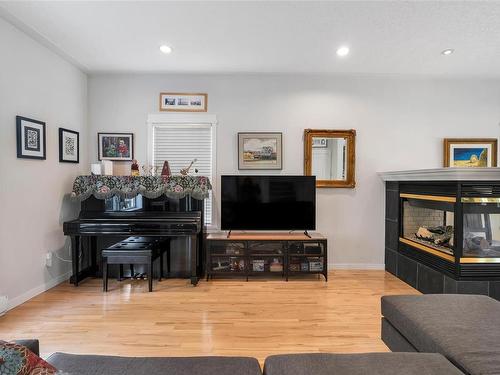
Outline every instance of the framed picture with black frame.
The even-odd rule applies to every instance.
[[[59,162],[79,163],[79,132],[63,128],[59,128]]]
[[[124,161],[133,161],[134,150],[133,133],[98,133],[98,160]]]
[[[21,158],[35,159],[46,160],[46,126],[45,122],[40,121],[21,116],[16,116],[17,147],[17,157]]]

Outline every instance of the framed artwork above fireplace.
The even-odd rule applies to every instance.
[[[444,151],[444,167],[471,168],[497,167],[497,138],[446,138],[443,145]]]

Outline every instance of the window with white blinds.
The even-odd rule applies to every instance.
[[[188,167],[191,162],[196,159],[190,171],[191,175],[202,175],[208,177],[212,182],[213,164],[213,130],[211,124],[162,124],[153,126],[153,164],[159,172],[162,169],[164,161],[168,161],[172,174],[179,174],[181,169]],[[205,200],[205,224],[208,225],[212,224],[212,192],[210,192],[210,197]]]

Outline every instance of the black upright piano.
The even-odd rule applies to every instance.
[[[64,234],[71,237],[72,263],[73,275],[70,280],[76,287],[83,278],[90,276],[99,276],[101,272],[99,263],[101,244],[107,238],[137,236],[154,236],[185,239],[184,244],[181,248],[189,254],[189,269],[184,275],[190,278],[192,284],[196,285],[203,272],[203,215],[204,207],[203,200],[198,200],[188,196],[181,199],[171,199],[164,196],[154,199],[150,199],[139,195],[130,199],[126,199],[115,196],[108,199],[97,199],[92,196],[81,202],[81,209],[78,219],[63,223]],[[82,259],[84,253],[87,261],[85,265]]]

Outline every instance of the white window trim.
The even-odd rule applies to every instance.
[[[148,164],[152,166],[153,160],[153,128],[157,126],[164,126],[184,124],[206,124],[211,125],[212,133],[212,177],[211,181],[212,187],[212,223],[206,228],[209,230],[214,230],[218,228],[218,207],[216,199],[217,195],[217,187],[218,175],[216,167],[217,155],[216,136],[217,120],[216,115],[203,113],[160,113],[158,114],[149,114],[147,120],[148,142],[147,150],[148,152]]]

